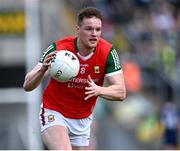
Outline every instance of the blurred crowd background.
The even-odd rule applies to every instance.
[[[46,85],[46,79],[36,94],[37,98],[29,97],[31,93],[25,93],[22,88],[25,74],[30,69],[36,64],[41,53],[54,41],[67,35],[75,35],[74,31],[76,22],[76,14],[81,7],[94,6],[101,10],[104,17],[102,36],[113,44],[118,51],[122,68],[124,73],[127,90],[127,99],[122,102],[114,102],[98,100],[94,113],[95,119],[92,128],[91,149],[111,150],[118,149],[167,149],[167,146],[178,150],[179,144],[179,136],[178,132],[180,128],[179,121],[180,89],[180,1],[178,0],[50,0],[0,0],[0,120],[0,149],[42,149],[44,148],[39,137],[38,116],[38,106],[41,102],[41,98],[38,96]],[[175,139],[177,143],[176,147],[164,142],[166,129],[174,130],[176,136],[173,134],[171,140]],[[29,98],[33,99],[32,104]],[[36,93],[35,89],[32,93]]]

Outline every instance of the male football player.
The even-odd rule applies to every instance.
[[[76,27],[77,36],[71,36],[58,40],[51,44],[43,54],[38,64],[26,75],[23,87],[24,87],[25,91],[30,91],[36,88],[43,79],[50,65],[50,60],[53,58],[57,51],[66,50],[73,52],[78,58],[80,62],[80,69],[78,75],[69,81],[67,82],[59,82],[51,78],[43,93],[40,117],[42,139],[45,145],[50,149],[65,150],[69,150],[73,149],[77,150],[82,149],[88,149],[90,134],[90,126],[92,122],[92,113],[95,106],[97,97],[102,97],[111,101],[121,101],[125,99],[126,93],[123,74],[116,49],[108,42],[101,37],[102,25],[102,17],[101,13],[98,9],[91,7],[85,7],[78,14],[78,21]],[[104,77],[106,77],[109,83],[109,86],[103,86]]]

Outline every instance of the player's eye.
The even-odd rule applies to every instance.
[[[93,29],[91,27],[87,27],[86,30],[91,31]]]
[[[98,32],[101,31],[101,28],[96,28],[97,33]]]

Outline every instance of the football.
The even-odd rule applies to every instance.
[[[49,72],[52,78],[60,82],[66,82],[70,80],[74,77],[79,73],[80,64],[78,59],[76,55],[71,52],[67,50],[61,50],[57,52],[53,59],[51,59],[51,64],[49,68]]]

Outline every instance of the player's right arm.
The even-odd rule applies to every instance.
[[[50,65],[50,61],[54,56],[56,53],[56,48],[54,43],[48,47],[44,53],[43,51],[43,54],[39,61],[39,62],[31,71],[26,74],[24,82],[23,87],[25,91],[31,91],[35,89],[40,83],[44,78],[48,70],[48,68]]]

